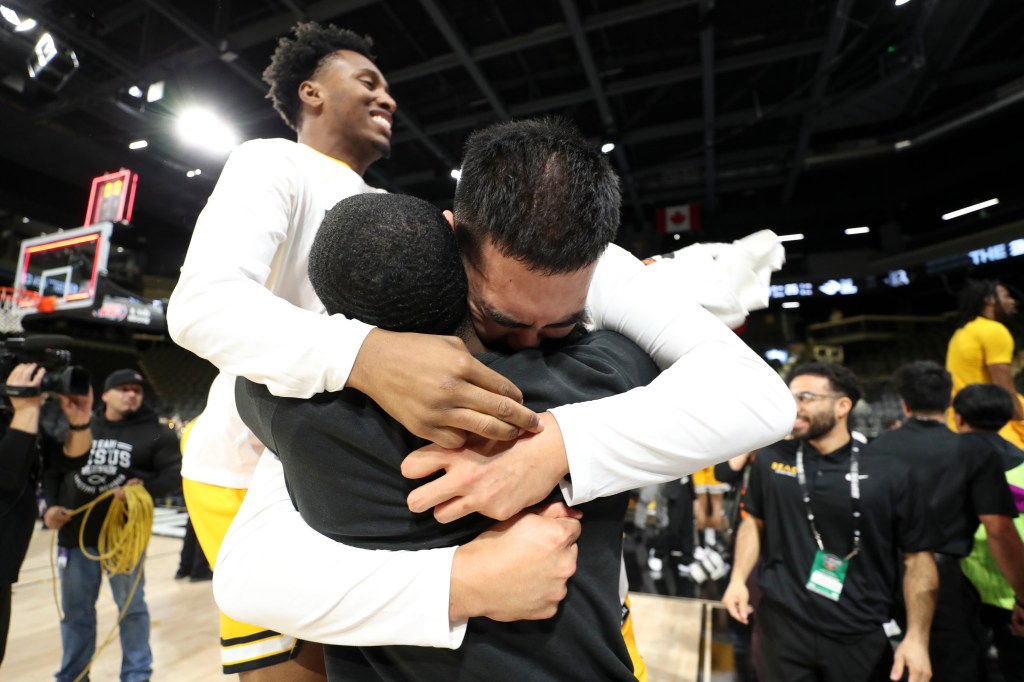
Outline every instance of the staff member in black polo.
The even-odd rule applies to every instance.
[[[928,654],[928,634],[937,586],[937,575],[923,518],[926,508],[909,482],[907,467],[897,460],[876,457],[850,438],[848,416],[862,393],[854,373],[836,364],[815,362],[796,367],[788,383],[798,408],[792,439],[762,449],[753,464],[743,502],[747,513],[738,531],[732,578],[722,600],[733,617],[745,623],[751,611],[746,581],[759,556],[763,556],[758,578],[764,596],[758,608],[763,673],[769,682],[858,681],[899,679],[907,668],[911,680],[924,682],[932,677]],[[906,571],[902,584],[908,611],[908,632],[894,654],[882,626],[891,616],[898,579],[901,550]]]
[[[971,553],[978,524],[984,524],[999,556],[1005,559],[1007,578],[1024,587],[1024,575],[1014,575],[1024,569],[1024,547],[1012,524],[1017,512],[1003,472],[1002,461],[997,452],[988,448],[971,447],[972,441],[958,436],[948,429],[946,412],[949,407],[953,384],[949,373],[937,363],[922,361],[902,366],[894,376],[894,382],[908,418],[901,427],[878,438],[870,447],[879,455],[909,463],[918,488],[929,501],[929,515],[940,585],[930,637],[930,655],[934,671],[934,680],[955,682],[985,679],[985,654],[987,643],[980,613],[981,601],[976,590],[961,570],[959,560]]]

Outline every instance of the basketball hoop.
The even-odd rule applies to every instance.
[[[20,290],[8,287],[0,287],[0,334],[19,333],[23,331],[22,320],[26,314],[35,311],[41,296],[34,292],[26,290]]]

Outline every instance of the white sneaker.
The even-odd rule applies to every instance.
[[[663,561],[660,557],[656,556],[655,550],[653,548],[649,550],[647,562],[649,570],[656,573],[660,573],[663,569]]]
[[[711,548],[705,548],[700,560],[710,578],[716,581],[724,577],[729,571],[729,565],[725,562],[717,551]]]

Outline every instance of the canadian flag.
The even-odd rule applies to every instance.
[[[657,232],[664,233],[695,232],[699,230],[700,220],[700,204],[685,204],[658,208],[656,219]]]

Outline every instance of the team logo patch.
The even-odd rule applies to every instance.
[[[788,465],[780,462],[772,462],[771,469],[774,473],[795,478],[797,475],[796,467],[792,465]]]

